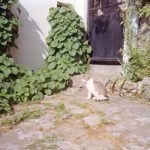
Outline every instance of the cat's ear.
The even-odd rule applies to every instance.
[[[86,82],[86,80],[85,79],[81,79],[82,82]]]
[[[83,74],[81,74],[81,82],[86,82],[86,80],[84,78]]]

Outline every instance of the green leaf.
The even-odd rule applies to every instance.
[[[63,80],[67,80],[65,81],[69,80],[70,77],[69,74],[64,74],[63,78],[65,79]]]
[[[9,75],[11,72],[11,70],[9,69],[5,70],[4,71],[5,75]]]
[[[47,62],[50,63],[55,61],[55,57],[54,56],[50,56],[47,58]]]
[[[85,26],[83,22],[81,20],[79,26],[82,28],[86,27]]]
[[[77,42],[73,44],[73,48],[77,50],[79,49],[80,45],[81,44]]]
[[[89,55],[92,51],[92,48],[90,47],[87,48],[87,52]]]
[[[50,46],[54,48],[58,46],[58,42],[56,41],[52,41],[50,45],[52,45]]]
[[[17,75],[18,71],[19,70],[15,67],[12,67],[12,74],[13,74]]]
[[[68,68],[67,71],[70,75],[74,74],[74,69],[72,68]]]
[[[56,63],[54,62],[53,62],[49,64],[48,67],[48,68],[52,70],[53,69],[56,67]]]
[[[69,53],[71,56],[75,56],[76,55],[76,51],[74,50],[70,50]]]
[[[62,6],[59,10],[59,13],[64,13],[65,11],[65,10]]]
[[[50,90],[45,90],[45,95],[46,93],[49,97],[52,93],[53,92],[49,89]]]
[[[40,76],[39,75],[39,80],[40,82],[44,82],[45,81],[45,77],[44,74]]]

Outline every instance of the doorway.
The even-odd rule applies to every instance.
[[[89,41],[92,47],[92,62],[118,62],[118,60],[121,60],[121,56],[120,51],[123,47],[124,40],[123,31],[123,25],[121,24],[122,20],[120,11],[119,7],[122,3],[121,1],[117,0],[89,0],[88,8],[88,31]]]

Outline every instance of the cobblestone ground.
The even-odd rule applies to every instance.
[[[86,100],[86,92],[84,88],[70,88],[56,95],[50,96],[46,96],[44,100],[38,103],[23,104],[16,106],[16,114],[24,111],[39,110],[43,113],[38,117],[22,121],[16,125],[12,126],[1,125],[0,136],[0,150],[150,150],[150,109],[149,105],[140,103],[139,101],[133,101],[120,97],[116,95],[109,95],[110,99],[109,101],[98,102],[90,100]],[[3,116],[0,121],[4,122]]]

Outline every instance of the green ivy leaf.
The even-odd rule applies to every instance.
[[[58,42],[56,41],[52,41],[50,45],[52,45],[50,46],[54,48],[58,46]]]
[[[49,90],[45,90],[45,94],[49,96],[53,93],[52,92],[49,88]]]
[[[65,11],[65,10],[62,6],[59,10],[59,13],[64,13]]]
[[[12,74],[13,74],[17,75],[18,73],[18,69],[15,67],[13,67],[12,70]]]
[[[92,51],[92,48],[90,47],[87,48],[87,52],[89,55]]]
[[[48,67],[48,68],[52,70],[56,67],[56,63],[54,62],[53,62],[49,64]]]
[[[77,41],[74,45],[73,43],[73,48],[76,50],[78,50],[80,46],[80,45]]]
[[[74,69],[72,68],[68,68],[67,71],[70,75],[74,74]]]
[[[75,56],[76,55],[76,51],[74,50],[70,50],[69,53],[71,56]]]

